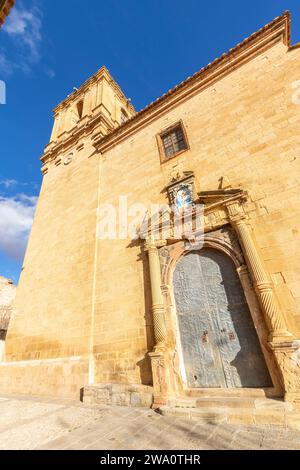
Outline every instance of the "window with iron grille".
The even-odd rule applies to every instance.
[[[161,145],[163,152],[163,160],[167,160],[171,158],[184,150],[188,149],[187,141],[183,127],[181,122],[166,131],[161,134],[160,133]]]

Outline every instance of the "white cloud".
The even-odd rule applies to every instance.
[[[5,51],[1,50],[0,53],[0,72],[2,72],[7,76],[12,74],[15,68],[16,67],[14,63],[8,59],[6,54]]]
[[[56,74],[54,70],[52,69],[46,69],[45,72],[48,77],[48,78],[52,79],[55,78]]]
[[[16,69],[20,69],[24,72],[29,72],[32,66],[40,61],[40,48],[42,40],[42,17],[41,12],[38,8],[34,7],[27,9],[15,6],[8,17],[5,24],[4,23],[3,31],[14,41],[15,51],[14,59],[11,60],[7,58],[7,53],[4,49],[0,53],[0,71],[9,75]]]
[[[4,30],[10,34],[24,34],[27,29],[28,25],[32,20],[32,15],[30,12],[26,11],[20,10],[16,7],[11,13],[4,28]]]
[[[7,179],[0,181],[0,186],[4,186],[7,189],[12,187],[18,184],[18,182],[16,180],[12,179]]]
[[[23,193],[21,193],[17,196],[20,201],[26,204],[28,204],[34,207],[36,206],[37,201],[38,197],[36,196],[29,196]]]
[[[15,260],[22,261],[25,251],[29,234],[33,219],[35,208],[37,201],[37,197],[24,194],[20,194],[14,197],[0,197],[0,250]]]

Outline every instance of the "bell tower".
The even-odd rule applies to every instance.
[[[42,164],[43,181],[21,274],[15,304],[15,313],[11,319],[5,346],[5,358],[0,367],[0,387],[6,384],[11,392],[16,391],[21,383],[24,390],[39,394],[59,394],[67,396],[78,396],[78,390],[88,383],[94,355],[92,340],[93,322],[100,302],[95,295],[95,287],[99,274],[95,267],[97,248],[97,210],[103,185],[102,160],[95,150],[94,141],[106,135],[136,114],[135,110],[106,68],[102,67],[97,73],[63,100],[54,110],[54,123],[50,139],[41,158]]]
[[[101,137],[105,135],[123,123],[135,114],[135,110],[130,101],[124,94],[118,84],[114,81],[106,67],[102,66],[95,75],[88,80],[78,89],[74,87],[74,91],[54,109],[54,123],[50,139],[50,143],[46,146],[44,154],[42,158],[43,164],[47,159],[47,155],[54,152],[58,146],[68,146],[70,139],[80,135],[92,132],[92,134]],[[97,128],[96,132],[93,131]]]

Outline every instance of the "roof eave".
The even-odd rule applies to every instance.
[[[222,55],[176,86],[140,111],[135,115],[116,129],[102,138],[94,139],[94,145],[99,151],[104,152],[121,140],[126,138],[138,129],[143,126],[145,122],[155,118],[175,103],[177,105],[180,101],[200,88],[209,86],[209,85],[240,66],[255,55],[257,55],[281,40],[289,49],[290,45],[290,14],[287,10],[284,14],[276,18],[271,22]]]

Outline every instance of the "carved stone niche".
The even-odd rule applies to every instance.
[[[193,172],[189,171],[182,174],[182,175],[178,173],[177,177],[174,177],[165,189],[167,191],[170,205],[175,211],[179,211],[183,209],[193,208],[197,198],[197,194],[195,184],[195,177]]]

